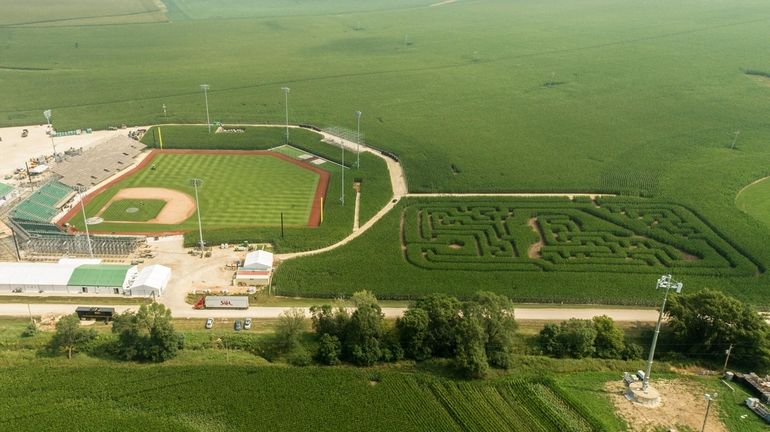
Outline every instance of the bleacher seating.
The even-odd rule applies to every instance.
[[[110,138],[89,150],[84,151],[82,155],[69,158],[59,163],[52,171],[61,176],[60,182],[73,188],[80,187],[89,188],[132,165],[139,154],[146,148],[144,144],[122,135],[118,135]]]
[[[12,218],[26,221],[49,222],[59,212],[59,208],[70,198],[74,195],[74,191],[67,186],[57,181],[53,181],[46,184],[15,207],[11,214]]]

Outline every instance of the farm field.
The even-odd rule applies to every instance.
[[[167,19],[159,6],[159,2],[151,0],[79,0],[75,2],[52,2],[48,0],[29,0],[24,2],[6,1],[0,2],[3,9],[3,14],[0,18],[0,27],[23,26],[41,26],[45,27],[56,26],[101,25],[112,24],[128,24],[166,21]]]
[[[277,293],[290,296],[298,295],[337,297],[362,289],[373,290],[380,298],[403,299],[438,291],[469,297],[481,287],[504,294],[520,302],[579,303],[599,303],[641,305],[659,305],[659,293],[653,289],[659,274],[672,273],[684,282],[688,290],[719,288],[732,295],[764,307],[769,305],[763,286],[764,276],[757,276],[759,269],[753,257],[727,240],[705,220],[683,207],[659,201],[608,197],[594,202],[551,199],[476,198],[458,199],[449,202],[440,198],[408,198],[371,230],[347,245],[325,254],[286,261],[279,268],[273,280]],[[367,262],[376,262],[379,270],[375,272],[361,272]]]
[[[0,27],[0,124],[16,125],[41,123],[41,109],[52,107],[54,127],[61,130],[129,124],[202,123],[206,117],[201,84],[210,84],[208,99],[212,122],[283,124],[287,106],[281,86],[289,86],[288,122],[355,128],[355,111],[360,109],[367,143],[399,154],[412,192],[605,192],[648,197],[687,209],[758,268],[750,277],[740,265],[727,276],[687,275],[696,287],[723,288],[749,301],[767,305],[770,228],[736,207],[736,193],[753,181],[770,174],[769,125],[770,89],[763,75],[769,73],[770,4],[762,0],[709,1],[703,0],[626,2],[621,0],[553,1],[462,0],[433,7],[439,1],[332,0],[295,2],[230,0],[177,0],[166,2],[170,23],[25,27]],[[581,274],[572,279],[564,272],[519,273],[489,280],[478,270],[456,275],[475,274],[501,291],[523,293],[527,299],[630,301],[647,275],[619,272],[597,284]],[[286,250],[307,249],[343,235],[342,225],[329,231],[291,231],[284,240],[275,230],[217,233],[217,239],[256,234]],[[395,269],[404,296],[435,283],[402,262]],[[328,291],[347,292],[336,275],[344,267],[336,267],[318,280],[334,280]],[[553,296],[551,291],[568,283],[575,284],[576,297]],[[396,288],[367,280],[390,296]],[[442,289],[457,290],[457,284],[449,281]]]
[[[54,429],[66,427],[75,429],[140,431],[149,428],[161,430],[247,430],[363,430],[402,431],[435,430],[452,431],[469,430],[566,431],[604,431],[604,423],[548,379],[526,378],[507,379],[488,383],[463,383],[404,373],[374,372],[344,368],[297,368],[241,366],[176,366],[124,367],[104,366],[99,368],[45,367],[5,368],[0,376],[4,391],[0,399],[0,427],[7,430],[34,431],[44,427]],[[287,417],[286,408],[303,406]],[[47,376],[43,383],[38,379],[41,375]]]
[[[280,226],[282,212],[285,224],[299,226],[307,223],[320,175],[316,173],[267,154],[185,154],[159,153],[145,167],[92,198],[86,205],[87,218],[98,215],[103,207],[118,193],[133,188],[163,188],[182,192],[194,198],[194,191],[189,179],[199,178],[204,181],[199,190],[199,196],[202,222],[209,228],[217,228],[262,225]],[[104,223],[91,226],[93,230],[112,232],[152,232],[190,230],[197,228],[197,218],[192,214],[178,225],[133,223],[129,224],[113,223],[115,218],[106,218]],[[77,227],[82,228],[82,216],[76,217],[71,221]],[[121,202],[117,200],[107,208],[105,214]],[[194,214],[194,199],[190,199],[191,210]],[[123,221],[131,220],[134,215],[128,215]]]

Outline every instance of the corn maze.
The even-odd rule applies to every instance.
[[[420,202],[407,206],[403,212],[402,241],[407,261],[421,268],[504,271],[541,271],[612,272],[637,273],[671,271],[681,274],[712,275],[750,275],[758,272],[757,266],[698,216],[683,206],[651,201],[616,198],[564,200],[511,199],[492,201]]]

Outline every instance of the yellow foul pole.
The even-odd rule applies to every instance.
[[[160,147],[160,149],[163,149],[163,145],[162,136],[161,128],[159,126],[158,128],[158,132]]]

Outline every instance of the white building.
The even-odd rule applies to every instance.
[[[249,252],[245,258],[242,268],[244,270],[271,271],[273,266],[273,254],[263,250]]]
[[[132,296],[158,297],[162,295],[171,277],[171,268],[156,264],[148,266],[141,270],[132,284],[125,292]]]
[[[34,293],[43,292],[69,293],[70,289],[68,283],[76,267],[73,265],[64,265],[56,263],[0,263],[0,291],[7,292]],[[80,290],[72,289],[72,293],[76,293]]]
[[[129,283],[135,276],[137,272],[136,266],[113,264],[82,263],[78,260],[71,261],[66,260],[59,263],[0,263],[0,291],[4,292],[31,293],[38,293],[47,292],[69,294],[87,293],[92,294],[123,294]]]

